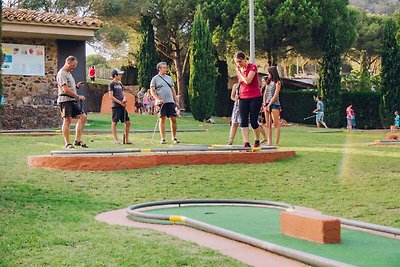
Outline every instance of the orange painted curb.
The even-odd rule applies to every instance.
[[[399,140],[400,138],[400,132],[399,134],[391,133],[386,135],[386,139],[391,140]]]
[[[164,165],[201,165],[218,164],[241,163],[246,163],[250,164],[257,163],[265,163],[288,158],[295,156],[295,151],[269,151],[267,152],[259,151],[257,152],[235,152],[227,153],[223,152],[195,153],[171,153],[167,154],[153,153],[148,153],[124,155],[117,155],[95,156],[91,155],[85,156],[49,156],[45,155],[39,156],[28,156],[28,163],[30,167],[38,168],[64,170],[78,170],[101,171],[109,171],[147,168]]]

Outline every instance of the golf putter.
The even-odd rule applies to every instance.
[[[302,120],[305,120],[312,118],[317,116],[316,115],[312,115],[312,116],[307,117]]]
[[[123,137],[123,144],[126,144],[125,127],[126,123],[126,114],[127,116],[126,106],[124,106],[124,122]]]

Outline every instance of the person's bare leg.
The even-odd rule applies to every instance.
[[[165,140],[165,128],[166,116],[162,116],[161,118],[160,116],[159,125],[160,135],[162,140]]]
[[[242,127],[241,129],[243,140],[243,142],[248,143],[249,143],[249,128],[247,127]]]
[[[112,135],[115,143],[119,142],[118,141],[117,130],[117,122],[112,122],[111,128],[112,132]]]
[[[176,137],[177,127],[176,117],[175,116],[171,116],[170,119],[171,135],[172,135],[171,137],[173,141]]]
[[[130,142],[129,139],[129,135],[131,123],[130,121],[126,121],[124,126],[125,142],[125,143],[129,143]]]
[[[318,121],[316,122],[317,128],[320,128],[320,123]]]
[[[70,144],[70,126],[72,119],[71,117],[65,117],[63,118],[62,131],[65,143],[65,147],[68,144]]]
[[[268,137],[267,136],[266,128],[266,124],[260,124],[260,132],[263,137],[262,143],[263,142],[267,141]]]
[[[232,123],[230,130],[230,135],[229,140],[230,144],[231,142],[232,144],[235,137],[237,129],[239,125],[238,123]]]
[[[75,140],[77,141],[81,141],[81,140],[83,133],[84,128],[87,120],[87,116],[85,114],[81,114],[78,119],[76,126],[76,133]]]
[[[272,121],[271,114],[268,112],[266,112],[266,120],[267,136],[267,146],[271,146],[272,144]]]
[[[275,109],[273,110],[272,111],[272,117],[273,123],[275,130],[275,140],[276,138],[275,145],[278,146],[279,146],[280,136],[280,127],[279,114],[279,110]],[[271,132],[272,134],[272,131]]]
[[[259,127],[255,129],[253,129],[253,133],[255,140],[259,140],[260,136],[260,133],[262,129],[259,125]]]
[[[325,128],[329,128],[328,127],[325,122],[321,121],[323,122],[321,122]]]

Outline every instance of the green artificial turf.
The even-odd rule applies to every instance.
[[[280,228],[279,209],[242,206],[181,206],[183,207],[155,209],[145,212],[156,214],[184,216],[255,238],[301,251],[357,266],[399,266],[400,260],[400,240],[393,239],[353,230],[345,229],[342,228],[341,237],[342,239],[340,244],[320,244],[286,236],[282,234]]]

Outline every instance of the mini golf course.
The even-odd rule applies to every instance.
[[[132,206],[127,209],[130,219],[154,223],[177,223],[186,225],[249,244],[291,258],[313,265],[324,266],[400,266],[400,229],[371,224],[340,218],[341,226],[341,242],[337,244],[321,244],[290,237],[282,234],[280,224],[280,212],[284,210],[295,210],[299,209],[285,203],[262,201],[216,200],[185,200],[180,201],[169,201],[145,203]]]
[[[30,167],[49,169],[69,170],[110,171],[132,169],[138,169],[164,165],[199,165],[218,164],[241,163],[264,163],[289,158],[295,156],[295,151],[277,150],[276,146],[265,146],[253,148],[245,148],[241,146],[228,146],[213,145],[209,146],[177,146],[169,148],[129,149],[106,149],[92,150],[88,149],[74,150],[63,150],[51,151],[50,155],[46,155],[32,156],[28,157],[28,163]]]

